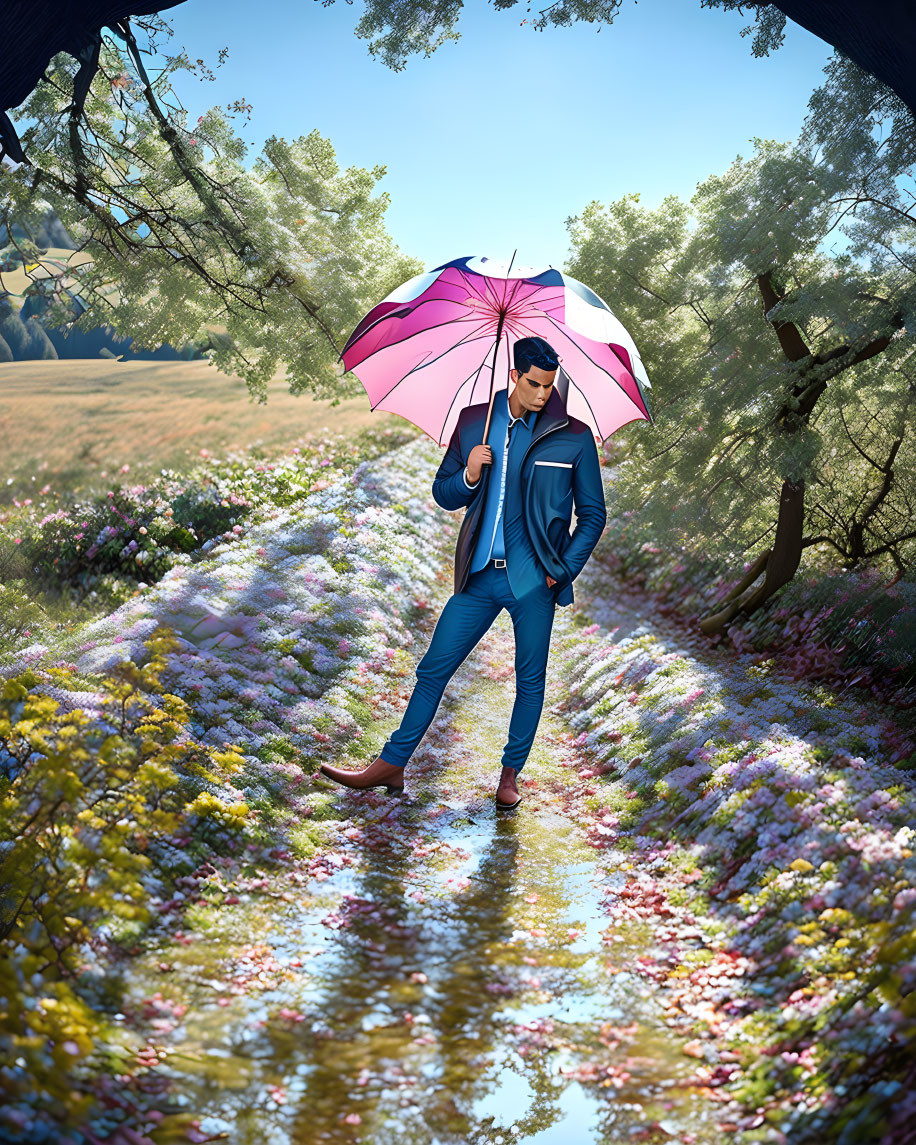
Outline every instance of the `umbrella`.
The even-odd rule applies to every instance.
[[[515,342],[527,336],[540,335],[554,347],[562,363],[555,383],[565,398],[567,413],[588,424],[600,442],[631,420],[652,420],[644,391],[651,386],[632,337],[601,298],[581,282],[554,268],[519,267],[512,271],[513,257],[508,264],[481,256],[464,256],[409,279],[371,309],[353,331],[340,356],[346,372],[353,371],[367,390],[371,408],[399,414],[418,426],[440,445],[448,444],[460,412],[469,405],[492,400],[497,389],[507,388]]]

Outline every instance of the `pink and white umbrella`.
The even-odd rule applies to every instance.
[[[492,400],[496,390],[507,388],[516,340],[539,335],[552,345],[562,361],[555,385],[565,396],[567,413],[589,425],[600,443],[629,421],[652,419],[644,391],[651,386],[632,338],[603,300],[581,282],[553,268],[517,267],[483,257],[465,256],[408,280],[375,306],[355,328],[340,357],[346,371],[353,371],[366,389],[372,408],[397,414],[417,425],[440,445],[448,444],[460,412],[467,406]]]

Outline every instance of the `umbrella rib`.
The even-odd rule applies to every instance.
[[[546,309],[546,305],[555,301],[562,301],[564,297],[562,288],[558,293],[544,297],[537,296],[535,302],[529,304],[532,310],[536,310],[545,317],[550,317]],[[514,289],[512,297],[507,305],[507,311],[511,306],[515,296],[527,280],[518,280],[518,284]],[[515,321],[523,321],[523,319],[516,317]],[[511,317],[507,314],[507,320]]]
[[[542,304],[544,302],[549,302],[555,300],[563,300],[565,296],[562,288],[558,293],[552,296],[549,295],[543,299],[539,298],[537,304],[539,309],[543,310],[544,308]]]
[[[399,385],[416,372],[433,364],[461,345],[465,345],[480,338],[488,338],[488,335],[478,335],[473,338],[463,338],[454,343],[441,353],[437,355],[433,358],[422,362],[413,367],[398,380],[386,393],[381,400],[387,399]],[[374,406],[369,407],[374,410],[379,403]]]
[[[507,284],[512,283],[509,287],[509,296],[505,304],[507,312],[515,300],[516,295],[520,292],[521,288],[528,280],[524,278],[520,278],[515,280],[508,279],[504,280]]]
[[[478,275],[483,281],[483,290],[477,292],[479,297],[488,302],[498,310],[499,308],[499,302],[494,289],[491,284],[490,276]],[[468,279],[467,284],[469,289],[473,289],[473,283]]]
[[[459,271],[465,279],[468,290],[483,301],[488,302],[498,309],[498,301],[495,294],[491,291],[488,276],[474,275],[473,278],[483,278],[487,297],[479,290],[475,290],[471,276],[466,275],[464,271]],[[445,322],[426,327],[395,341],[390,342],[374,353],[379,353],[393,346],[402,344],[417,334],[455,322],[477,321],[477,315],[470,315],[465,317],[447,319]],[[365,330],[361,333],[359,337],[345,348],[341,355],[348,353],[355,347],[372,331],[381,323],[392,315],[389,313],[381,316]],[[423,300],[411,308],[410,314],[417,312],[421,307],[429,303],[448,301],[459,305],[458,300],[434,296]],[[519,279],[513,289],[513,298],[521,286],[527,280]],[[561,292],[544,300],[549,302],[563,297]],[[545,317],[551,317],[544,312]],[[494,319],[479,319],[483,321]]]
[[[498,279],[487,276],[483,276],[487,284],[488,291],[492,296],[494,306],[501,310],[504,308],[508,310],[517,287],[526,280],[522,279],[516,280],[516,285],[510,288],[511,292],[508,301],[500,302],[495,289],[491,284],[498,281],[508,286],[510,280],[506,279]]]
[[[446,423],[447,424],[449,415],[457,400],[458,394],[463,387],[473,375],[480,373],[481,367],[485,364],[487,355],[486,354],[483,360],[474,370],[473,368],[456,391],[450,403],[444,420],[440,429],[438,444],[442,444],[441,440]]]
[[[401,345],[421,334],[437,329],[441,327],[458,323],[475,322],[479,324],[492,321],[489,317],[480,317],[476,315],[469,315],[465,317],[455,317],[427,326],[408,334],[401,338],[387,343],[366,357],[381,353],[395,346]],[[363,336],[352,345],[356,346]],[[460,344],[460,340],[454,344]],[[428,300],[432,301],[442,301],[440,300]],[[374,326],[369,328],[374,329]]]
[[[598,434],[602,441],[604,440],[598,420],[593,408],[582,388],[578,386],[576,382],[568,372],[564,370],[570,382],[580,394],[584,402],[588,409]]]
[[[560,334],[574,345],[576,349],[580,352],[599,370],[612,380],[618,387],[627,399],[632,402],[632,398],[615,378],[597,362],[591,356],[586,349],[572,339],[550,316],[546,316],[548,321],[552,323],[557,329]],[[618,354],[612,350],[625,369],[626,368],[624,363],[620,359]],[[572,378],[568,371],[565,371],[570,378]],[[602,343],[602,345],[607,345],[611,348],[609,344]],[[581,391],[581,387],[577,387]]]
[[[519,316],[507,313],[505,327],[509,329],[517,339],[518,337],[515,333],[516,328],[527,332],[527,336],[538,336],[534,330],[528,324],[525,319],[527,316]],[[539,309],[539,313],[535,316],[538,320],[543,319],[552,320],[546,312]]]
[[[431,359],[422,361],[410,369],[400,380],[397,384],[404,380],[412,374],[436,363],[460,346],[468,345],[474,341],[481,339],[491,340],[492,336],[487,334],[478,334],[473,337],[465,337],[457,341]]]
[[[473,338],[461,338],[446,349],[442,350],[442,354],[438,354],[433,358],[429,358],[429,362],[419,362],[408,370],[396,385],[400,386],[402,381],[410,377],[412,373],[417,373],[421,370],[425,370],[429,366],[441,361],[444,356],[449,354],[460,346],[468,346],[479,339],[483,339],[492,342],[492,335],[488,334],[478,334]],[[477,366],[477,370],[480,370],[480,366]],[[489,347],[487,352],[489,355]],[[392,385],[392,389],[396,388]]]
[[[461,281],[460,285],[470,294],[472,294],[483,302],[489,302],[493,305],[493,300],[487,297],[487,288],[488,282],[487,277],[476,273],[469,272],[461,268],[457,268]],[[478,285],[477,280],[482,280],[483,288]],[[455,287],[459,285],[455,283],[446,284]]]
[[[343,356],[354,346],[360,341],[371,331],[387,318],[389,318],[394,311],[387,311],[372,322],[354,340],[353,333],[345,345],[343,350],[340,355],[338,360],[342,360]]]
[[[511,288],[511,293],[508,305],[511,305],[515,298],[515,297],[519,292],[523,284],[529,280],[522,278],[516,280]]]

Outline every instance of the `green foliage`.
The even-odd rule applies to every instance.
[[[916,221],[906,211],[915,184],[916,132],[881,86],[850,65],[836,70],[813,99],[805,133],[797,144],[755,139],[753,153],[701,183],[689,204],[671,196],[650,210],[633,194],[606,205],[593,201],[567,223],[574,253],[567,269],[607,299],[636,340],[653,383],[655,426],[621,430],[612,449],[618,462],[609,494],[630,531],[633,550],[645,543],[701,551],[709,559],[732,564],[773,543],[782,482],[806,482],[805,546],[813,546],[849,567],[868,561],[901,569],[914,562],[916,533],[910,526],[916,502],[916,467],[911,416],[916,384],[911,358],[916,319]],[[835,130],[843,102],[857,106],[862,123],[846,137]],[[895,134],[878,144],[881,123]]]
[[[368,50],[392,70],[402,71],[410,55],[422,51],[427,58],[443,44],[460,38],[457,26],[464,0],[367,0],[363,13],[355,29],[357,37],[369,40]],[[539,30],[549,26],[568,26],[577,21],[611,23],[620,5],[620,0],[560,0],[542,11],[537,18],[521,20]],[[501,10],[514,7],[519,0],[494,0],[494,7]]]
[[[34,601],[26,590],[25,580],[17,579],[5,583],[0,578],[0,647],[16,645],[34,633],[47,631],[47,616],[41,605]]]
[[[184,52],[157,57],[155,82],[148,80],[140,51],[126,52],[107,35],[85,105],[85,122],[71,135],[70,107],[78,61],[63,51],[52,58],[44,78],[15,113],[26,124],[20,134],[31,165],[0,169],[0,222],[12,219],[32,231],[50,205],[92,260],[75,269],[85,309],[73,323],[81,331],[107,324],[139,349],[208,341],[211,359],[221,370],[242,376],[261,405],[281,357],[288,368],[291,393],[308,391],[333,401],[363,391],[355,377],[341,378],[337,359],[347,337],[366,311],[395,286],[423,268],[399,252],[383,225],[390,196],[374,191],[386,168],[340,168],[331,142],[315,131],[291,141],[271,136],[253,163],[245,163],[247,147],[220,106],[207,110],[192,127],[172,103],[171,78],[176,71],[195,67]],[[209,324],[224,323],[226,336],[207,338]],[[108,296],[113,283],[117,286],[118,305]],[[169,36],[168,24],[150,21]]]
[[[464,0],[366,0],[364,11],[355,29],[357,37],[369,40],[368,50],[394,71],[403,70],[410,55],[421,52],[427,57],[446,42],[455,42],[461,38],[457,28]],[[538,31],[551,27],[568,27],[578,22],[606,25],[612,24],[620,8],[621,0],[558,0],[531,15],[530,6],[520,23]],[[752,9],[756,22],[741,30],[742,36],[755,32],[751,47],[755,56],[765,55],[783,43],[786,17],[778,8],[766,3],[748,4],[742,0],[701,0],[701,7]],[[493,7],[501,11],[515,8],[520,0],[493,0]],[[328,5],[335,0],[324,0]]]
[[[901,578],[892,580],[875,569],[833,570],[810,550],[792,581],[763,608],[731,621],[726,637],[732,646],[743,653],[753,648],[773,658],[748,667],[749,676],[764,679],[772,669],[803,679],[821,709],[835,707],[837,689],[856,684],[895,704],[905,725],[912,725],[906,714],[916,695],[916,570],[908,570]],[[611,519],[596,556],[612,583],[649,593],[659,605],[690,622],[717,605],[740,577],[742,569],[731,569],[697,551],[662,552],[655,546],[640,543],[644,525],[634,516]],[[763,703],[773,695],[773,691],[762,682],[756,696]],[[817,679],[827,681],[827,686],[816,686]]]
[[[186,474],[163,468],[160,478],[147,485],[119,486],[105,496],[25,501],[0,523],[0,653],[18,647],[36,631],[46,639],[54,625],[71,627],[97,614],[108,614],[137,591],[138,584],[156,582],[172,568],[199,558],[214,541],[232,542],[251,522],[276,509],[301,502],[324,476],[328,461],[353,468],[411,439],[412,430],[386,434],[373,427],[346,438],[311,443],[271,459],[255,449],[223,458],[205,457]],[[339,571],[349,571],[349,563],[341,557]]]
[[[142,927],[150,919],[148,876],[166,874],[151,857],[182,833],[215,847],[223,836],[246,830],[248,806],[199,790],[192,777],[202,775],[231,792],[227,779],[239,770],[243,760],[233,745],[221,750],[197,743],[189,735],[190,712],[183,700],[162,690],[159,678],[178,642],[170,632],[161,630],[146,641],[151,657],[141,669],[128,660],[103,680],[105,719],[96,721],[80,708],[61,713],[57,700],[36,690],[38,679],[30,670],[5,680],[0,696],[0,939],[16,957],[0,959],[0,1056],[15,1067],[0,1072],[0,1095],[6,1104],[37,1102],[44,1114],[70,1124],[92,1104],[87,1078],[114,1035],[103,1015],[87,1004],[80,985],[87,952],[104,946],[103,931],[114,932],[124,923]]]

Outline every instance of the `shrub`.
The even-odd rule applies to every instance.
[[[194,835],[212,847],[245,828],[248,811],[227,780],[243,763],[234,745],[217,750],[188,736],[189,708],[179,697],[163,692],[158,679],[178,641],[162,628],[145,642],[152,656],[142,668],[127,660],[105,677],[99,718],[79,707],[62,713],[57,699],[35,690],[39,679],[29,670],[5,680],[0,696],[0,936],[14,956],[0,960],[0,1058],[10,1066],[0,1071],[0,1102],[17,1117],[49,1126],[86,1115],[93,1104],[92,1077],[117,1039],[104,1016],[86,1003],[81,977],[87,952],[99,952],[121,933],[138,933],[151,920],[149,876],[159,881],[170,876],[151,857]],[[183,782],[201,772],[221,786],[219,795],[200,791],[200,784]]]

